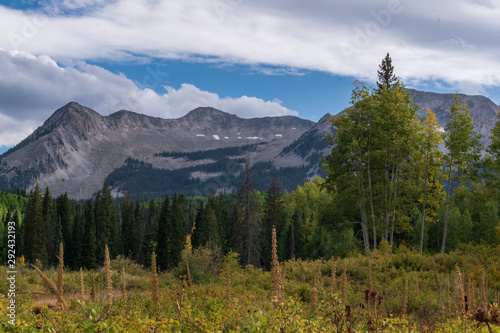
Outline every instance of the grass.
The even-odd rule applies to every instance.
[[[156,332],[170,330],[181,332],[326,332],[351,330],[357,332],[500,332],[497,304],[500,290],[500,247],[476,246],[468,245],[448,254],[422,255],[413,250],[401,248],[392,253],[373,251],[369,258],[356,254],[345,259],[335,258],[313,261],[294,260],[286,262],[286,276],[282,268],[283,287],[278,279],[274,279],[284,291],[283,302],[273,302],[273,297],[278,293],[271,273],[251,266],[239,267],[235,253],[231,253],[223,258],[207,249],[187,253],[180,267],[171,272],[156,273],[153,259],[151,268],[140,268],[128,259],[117,258],[98,271],[63,271],[63,285],[66,308],[51,307],[47,299],[57,300],[57,286],[52,282],[54,290],[48,291],[44,285],[48,282],[31,269],[19,267],[16,285],[18,290],[43,294],[17,294],[17,327],[11,327],[6,316],[8,297],[1,298],[0,331],[33,332],[37,327],[49,332],[83,331]],[[56,281],[61,271],[52,269],[41,272],[50,281]],[[192,283],[190,287],[186,277],[178,278],[187,268],[188,261]],[[468,297],[467,313],[462,302],[466,291],[476,297]],[[123,297],[123,267],[126,267],[126,297]],[[89,296],[95,276],[96,300]],[[6,279],[1,279],[1,291],[8,290]],[[82,297],[82,279],[86,294]],[[109,294],[109,285],[116,291]],[[2,274],[7,275],[3,267]]]

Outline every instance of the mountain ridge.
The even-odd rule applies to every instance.
[[[75,199],[85,199],[92,196],[113,173],[115,193],[128,189],[134,177],[143,177],[143,173],[154,173],[160,182],[179,184],[178,192],[188,189],[195,191],[205,188],[200,194],[207,194],[211,191],[234,191],[237,186],[236,180],[244,157],[248,156],[255,168],[260,188],[264,188],[263,181],[271,179],[271,172],[280,176],[290,189],[315,176],[324,176],[319,159],[331,150],[325,136],[336,132],[330,122],[331,114],[326,114],[316,123],[293,116],[251,118],[247,119],[210,107],[199,107],[178,118],[168,119],[153,117],[127,110],[120,110],[105,116],[76,102],[70,102],[55,111],[45,122],[23,141],[0,157],[0,189],[13,189],[24,186],[29,190],[38,182],[42,187],[49,186],[54,195],[65,193]],[[483,135],[481,141],[486,147],[489,143],[489,132],[498,119],[497,114],[498,107],[489,99],[481,95],[472,96],[461,94],[470,109],[476,131]],[[448,112],[454,94],[431,93],[408,89],[415,103],[419,104],[418,116],[427,116],[426,108],[433,110],[440,125],[445,128],[448,120]],[[173,190],[165,184],[157,188]]]
[[[30,190],[37,181],[42,187],[49,186],[55,195],[67,192],[70,197],[77,199],[88,198],[96,192],[110,173],[124,164],[128,157],[153,163],[156,167],[167,168],[161,157],[154,155],[164,151],[181,151],[207,150],[256,143],[262,144],[265,150],[277,152],[296,139],[305,131],[313,126],[314,122],[291,116],[282,118],[273,117],[244,119],[213,108],[198,108],[180,118],[168,119],[153,117],[125,110],[121,110],[107,116],[103,116],[91,109],[74,102],[70,102],[57,110],[38,128],[18,145],[0,157],[0,188],[26,187]]]

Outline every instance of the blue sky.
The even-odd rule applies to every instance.
[[[294,115],[317,121],[326,113],[336,113],[348,106],[353,80],[360,79],[372,84],[376,81],[376,71],[382,58],[390,51],[396,73],[408,87],[435,92],[458,92],[485,95],[498,104],[500,100],[500,23],[500,0],[423,1],[401,0],[372,1],[354,0],[265,0],[48,0],[42,1],[24,0],[20,1],[1,1],[0,7],[0,153],[25,138],[57,109],[72,100],[92,108],[104,115],[125,109],[165,118],[179,117],[198,106],[212,106],[243,117]]]

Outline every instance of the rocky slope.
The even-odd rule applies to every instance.
[[[198,108],[177,119],[161,119],[123,110],[105,117],[75,102],[71,102],[58,110],[38,129],[18,145],[0,157],[0,189],[6,190],[25,187],[29,190],[38,182],[42,188],[48,185],[55,196],[66,192],[74,199],[90,198],[102,185],[105,180],[112,183],[117,193],[125,189],[133,189],[137,194],[162,195],[173,191],[204,194],[223,190],[230,193],[238,187],[237,178],[243,158],[247,155],[255,167],[257,187],[263,189],[266,183],[271,181],[273,174],[278,174],[284,188],[290,190],[307,179],[323,174],[320,159],[332,149],[325,138],[327,134],[334,133],[329,113],[316,123],[291,116],[244,119],[210,107]],[[487,147],[491,129],[497,120],[498,107],[486,97],[462,95],[470,110],[474,121],[475,130],[483,135],[481,142]],[[448,111],[453,98],[453,94],[438,94],[409,89],[414,101],[420,105],[418,114],[425,117],[427,108],[433,110],[440,124],[444,129],[448,121]]]
[[[140,160],[161,164],[160,158],[154,155],[166,151],[188,152],[269,142],[270,155],[276,154],[313,126],[313,122],[290,116],[247,119],[243,119],[212,108],[199,108],[178,119],[160,119],[123,110],[107,116],[102,116],[96,112],[73,101],[59,109],[38,129],[18,145],[3,155],[0,160],[0,189],[6,189],[26,186],[29,191],[37,182],[41,187],[49,186],[54,196],[66,192],[74,199],[90,198],[102,185],[106,177],[115,169],[123,165],[128,156]]]

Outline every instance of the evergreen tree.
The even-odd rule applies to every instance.
[[[46,225],[43,216],[42,197],[38,183],[34,189],[33,193],[31,194],[25,219],[23,222],[24,236],[24,253],[29,264],[35,264],[35,260],[40,260],[43,266],[47,263],[46,242]]]
[[[171,224],[169,228],[170,241],[169,248],[170,246],[169,253],[170,253],[169,264],[170,268],[173,268],[177,266],[181,260],[182,251],[184,247],[186,235],[185,233],[186,225],[185,216],[186,218],[185,205],[186,204],[185,197],[182,195],[179,196],[175,193],[172,202],[172,207],[171,211],[172,213]]]
[[[385,89],[389,90],[392,86],[398,82],[398,78],[394,74],[394,68],[392,64],[392,60],[388,52],[386,56],[382,61],[382,62],[379,66],[379,70],[377,71],[378,77],[377,85],[379,90]]]
[[[109,252],[112,257],[116,256],[118,244],[118,232],[117,215],[110,189],[107,183],[104,183],[102,191],[98,191],[95,202],[95,210],[96,232],[98,248],[97,249],[97,258],[104,258],[104,250],[105,244],[108,244]],[[99,259],[98,264],[102,264],[104,259]]]
[[[217,198],[215,202],[215,209],[214,209],[218,226],[219,245],[222,253],[224,255],[228,253],[230,249],[230,227],[229,210],[226,198],[224,194],[220,193]]]
[[[275,227],[277,237],[279,240],[285,223],[283,195],[280,188],[277,177],[275,176],[269,188],[266,193],[266,199],[263,211],[263,234],[261,247],[262,249],[262,265],[268,269],[271,269],[271,240],[273,227]]]
[[[138,249],[139,237],[140,235],[137,221],[136,220],[136,210],[135,203],[130,200],[130,194],[126,192],[121,204],[121,238],[122,254],[126,257],[133,258],[136,256]]]
[[[172,218],[171,213],[170,200],[168,196],[167,196],[161,205],[158,220],[157,244],[156,248],[157,260],[157,265],[160,270],[165,270],[172,267],[169,266],[170,262],[170,240],[171,236],[170,232],[170,228],[172,224],[171,220]]]
[[[73,231],[70,250],[71,250],[70,254],[67,258],[67,265],[74,270],[78,269],[82,266],[83,262],[83,253],[84,245],[83,247],[84,240],[83,236],[85,231],[85,217],[84,210],[82,204],[77,204],[76,206],[73,227]]]
[[[48,263],[49,267],[55,265],[56,261],[53,232],[52,227],[55,219],[57,219],[54,213],[52,198],[49,187],[47,186],[43,197],[42,210],[43,217],[45,221],[46,227],[47,240],[46,245],[46,249],[48,257]]]
[[[83,234],[84,236],[84,240],[82,244],[82,265],[89,269],[95,269],[97,266],[96,256],[97,250],[96,225],[95,220],[95,212],[94,203],[92,200],[88,200],[85,205],[85,222]]]
[[[145,252],[144,249],[144,244],[147,233],[149,222],[147,218],[147,211],[144,202],[137,202],[135,206],[135,210],[134,214],[136,223],[136,229],[138,232],[137,239],[137,247],[136,245],[137,250],[134,257],[134,260],[139,263],[143,262]]]
[[[208,222],[204,219],[205,215],[205,209],[206,209],[203,205],[199,207],[195,218],[194,229],[192,233],[191,240],[192,247],[195,248],[206,246],[208,239]]]
[[[64,246],[64,253],[71,253],[70,249],[72,236],[72,228],[73,218],[71,214],[71,205],[68,197],[67,192],[56,198],[56,201],[58,218],[61,224],[62,237],[62,241]],[[60,248],[58,244],[55,248],[56,249]]]
[[[260,251],[261,223],[260,208],[260,200],[258,191],[254,190],[253,180],[251,174],[250,162],[248,156],[246,158],[240,190],[237,198],[235,214],[235,220],[233,223],[233,229],[235,232],[233,235],[233,247],[240,255],[240,261],[243,266],[251,264],[256,267],[260,267],[260,260],[261,256]]]

